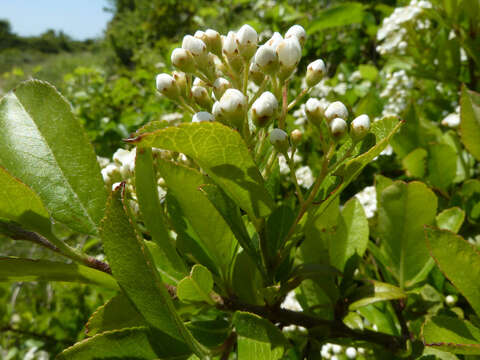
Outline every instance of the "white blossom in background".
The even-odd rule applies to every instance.
[[[283,154],[280,154],[278,158],[279,164],[279,170],[281,174],[286,175],[290,173],[290,169],[287,163],[287,161]],[[303,160],[302,156],[298,154],[297,150],[293,156],[293,160],[294,164],[299,163]],[[292,151],[290,149],[287,155],[291,156]]]
[[[395,72],[386,74],[387,84],[380,94],[380,97],[388,100],[382,111],[382,118],[388,116],[398,116],[404,111],[407,105],[407,100],[410,89],[413,87],[413,79],[408,76],[405,70],[400,70]]]
[[[299,303],[296,299],[294,291],[290,291],[284,300],[281,305],[281,308],[287,310],[300,312],[303,311],[303,310]],[[303,331],[307,330],[303,327],[294,325],[290,325],[283,328],[283,331],[288,332],[298,330]]]
[[[417,30],[422,30],[430,28],[430,21],[421,19],[421,17],[425,10],[431,8],[432,4],[428,1],[424,1],[412,0],[409,5],[395,8],[392,14],[384,19],[380,28],[377,33],[377,41],[380,43],[377,47],[377,51],[382,55],[394,53],[404,54],[408,45],[406,40],[407,30],[405,26],[408,24],[413,24]]]
[[[442,125],[448,127],[455,129],[459,127],[460,123],[460,107],[458,106],[455,110],[455,112],[448,114],[441,122]]]
[[[175,123],[180,122],[183,118],[183,114],[178,112],[174,112],[174,113],[165,114],[161,116],[161,120],[166,121],[171,123]]]
[[[376,190],[374,186],[368,186],[358,193],[355,196],[363,207],[367,218],[371,218],[374,216],[377,209],[377,205]]]
[[[309,189],[313,184],[315,180],[312,171],[309,166],[302,166],[295,171],[295,174],[299,185],[305,189]]]

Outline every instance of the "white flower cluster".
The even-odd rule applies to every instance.
[[[358,193],[355,196],[363,207],[367,218],[372,218],[375,214],[377,210],[377,205],[376,190],[374,186],[368,186]]]
[[[413,24],[416,31],[419,31],[430,27],[430,22],[427,20],[423,21],[421,17],[425,9],[429,9],[432,8],[432,4],[428,1],[420,0],[412,0],[409,5],[402,7],[397,7],[392,14],[384,19],[380,28],[377,33],[377,39],[380,43],[377,47],[377,51],[382,55],[394,53],[404,54],[408,46],[408,43],[406,38],[407,32],[407,25]]]
[[[389,73],[385,76],[387,80],[387,84],[380,94],[380,97],[388,100],[384,107],[382,113],[382,117],[389,116],[398,116],[406,109],[409,92],[413,86],[413,80],[407,75],[405,70],[401,70]]]
[[[344,358],[351,359],[356,359],[358,355],[365,355],[366,352],[364,348],[356,348],[351,346],[347,347],[336,344],[327,343],[322,346],[321,351],[321,355],[323,359],[333,360],[346,359]]]

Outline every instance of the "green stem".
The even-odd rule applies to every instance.
[[[293,159],[296,148],[292,148],[291,156],[288,156],[288,152],[287,152],[283,155],[286,157],[287,163],[289,167],[291,176],[293,180],[296,190],[298,199],[299,199],[300,206],[302,206],[304,202],[304,198],[300,187],[298,183],[298,180],[296,176]]]
[[[288,80],[286,80],[283,85],[282,88],[282,110],[281,115],[278,122],[278,127],[283,130],[285,127],[285,121],[287,112],[288,104],[288,98],[287,100],[288,94],[287,92],[288,88]]]
[[[296,106],[299,101],[313,88],[309,87],[307,88],[302,90],[292,102],[288,105],[287,110],[288,111],[289,111]]]

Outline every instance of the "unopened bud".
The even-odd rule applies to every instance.
[[[338,139],[339,139],[345,134],[347,129],[347,125],[346,121],[341,118],[334,118],[331,123],[330,126],[331,132],[334,137]]]
[[[278,55],[272,47],[265,45],[261,45],[258,49],[255,55],[254,61],[264,73],[271,75],[275,74],[277,71],[279,66]]]
[[[314,98],[309,98],[305,105],[305,116],[306,114],[308,120],[314,124],[319,125],[324,117],[324,110],[321,103],[318,99]]]
[[[272,37],[263,45],[269,46],[275,51],[278,45],[283,39],[283,38],[280,33],[276,32],[272,35]]]
[[[195,63],[194,59],[192,55],[188,50],[181,48],[177,48],[172,51],[171,57],[171,61],[174,66],[180,70],[189,73],[193,73],[195,70]]]
[[[204,38],[205,40],[202,39],[207,45],[208,50],[212,53],[220,57],[221,57],[222,51],[222,42],[220,34],[216,31],[211,29],[207,29],[205,32],[205,36]]]
[[[244,24],[236,34],[236,39],[237,47],[241,56],[248,61],[254,54],[256,50],[258,40],[258,36],[256,31],[250,25]]]
[[[213,115],[208,112],[202,111],[193,115],[192,120],[193,123],[196,123],[209,121],[213,121],[214,119]]]
[[[211,105],[211,101],[207,91],[205,87],[199,86],[193,86],[191,92],[192,90],[192,96],[196,103],[202,107],[203,108],[209,108]]]
[[[352,121],[351,126],[351,133],[352,139],[357,140],[357,141],[362,139],[369,131],[370,127],[370,120],[368,115],[364,114],[357,117]]]
[[[217,78],[213,84],[213,91],[216,99],[219,100],[223,95],[227,89],[231,88],[231,84],[230,83],[227,79],[220,77],[221,78]]]
[[[276,116],[278,108],[278,102],[276,98],[272,93],[267,91],[267,92],[262,93],[260,97],[253,103],[252,108],[252,118],[254,122],[257,127],[263,127],[269,124],[272,119]]]
[[[215,121],[220,122],[226,124],[226,119],[220,107],[220,105],[219,101],[217,101],[213,104],[212,108],[212,112]]]
[[[325,117],[330,121],[335,118],[340,118],[346,120],[348,117],[348,111],[346,107],[343,103],[339,101],[335,101],[328,106],[325,112]]]
[[[245,95],[237,89],[230,88],[225,91],[219,102],[220,110],[222,114],[230,123],[232,125],[240,129],[243,122],[246,110],[247,105],[247,101]]]
[[[260,86],[263,82],[265,78],[265,75],[260,68],[256,62],[252,62],[250,65],[249,72],[249,79],[251,79],[256,85]]]
[[[224,55],[227,59],[230,65],[236,72],[240,73],[243,66],[243,62],[239,54],[239,51],[237,45],[235,32],[229,31],[227,35],[223,40],[223,46],[222,51]]]
[[[206,82],[200,78],[196,77],[195,78],[192,85],[195,86],[199,86],[206,87],[208,86]]]
[[[175,100],[179,99],[180,91],[173,77],[168,74],[164,73],[160,74],[158,74],[156,78],[156,87],[159,92],[168,98],[173,99],[171,100]]]
[[[309,87],[312,87],[318,84],[323,77],[326,72],[326,69],[325,64],[322,59],[318,59],[311,63],[307,66],[306,78],[306,82]]]
[[[292,145],[296,146],[301,142],[303,133],[298,129],[296,129],[291,132],[290,137],[292,144]]]
[[[292,37],[282,40],[278,45],[276,51],[278,58],[280,67],[279,78],[284,80],[288,78],[292,74],[299,62],[301,58],[302,53],[300,43],[296,37]]]
[[[281,129],[275,128],[270,133],[270,141],[271,143],[279,153],[285,154],[287,151],[289,146],[288,137],[287,133]]]
[[[457,300],[457,297],[453,295],[447,295],[445,298],[445,302],[447,306],[452,307],[456,304]]]
[[[302,48],[306,40],[306,32],[304,28],[302,26],[298,25],[293,25],[293,26],[289,28],[285,35],[286,40],[287,39],[293,37],[297,38]]]
[[[186,75],[184,72],[178,71],[172,71],[172,76],[176,84],[179,89],[182,96],[186,96],[188,92],[187,85],[187,80]]]
[[[186,35],[183,39],[182,44],[182,48],[189,51],[194,57],[206,55],[207,51],[207,48],[205,43],[201,40],[190,35]]]

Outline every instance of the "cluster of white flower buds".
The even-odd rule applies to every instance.
[[[269,133],[269,140],[279,153],[285,155],[290,147],[296,148],[302,140],[302,132],[296,128],[288,135],[286,129],[287,112],[301,104],[300,100],[326,76],[327,68],[323,60],[317,59],[306,66],[304,82],[306,88],[298,92],[294,101],[288,102],[289,91],[287,87],[290,79],[297,69],[307,37],[304,27],[295,24],[283,35],[276,32],[261,45],[255,29],[249,25],[243,25],[237,32],[229,31],[225,37],[214,30],[198,31],[193,35],[186,35],[183,39],[181,47],[172,51],[171,61],[176,70],[171,74],[159,74],[156,79],[157,91],[175,102],[184,110],[192,115],[192,122],[218,121],[239,131],[245,139],[251,141],[253,135]],[[366,115],[360,115],[348,124],[349,111],[343,103],[336,101],[325,107],[325,102],[311,97],[304,106],[307,119],[318,128],[328,129],[329,141],[338,142],[348,132],[354,142],[361,140],[368,133],[370,126],[370,118]]]

